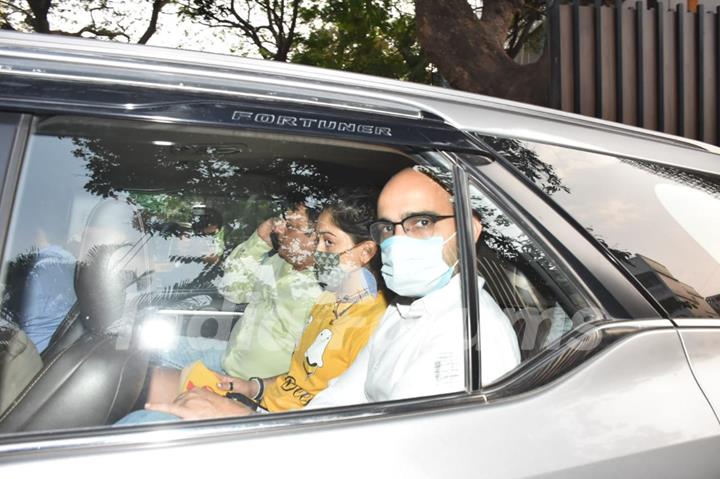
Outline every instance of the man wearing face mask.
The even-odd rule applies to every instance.
[[[263,222],[250,237],[231,252],[223,263],[224,274],[216,286],[221,294],[232,303],[246,304],[242,320],[236,323],[228,341],[198,337],[181,337],[173,350],[158,353],[154,359],[156,366],[150,388],[150,397],[157,393],[163,395],[166,390],[175,391],[178,371],[200,359],[211,370],[225,372],[239,378],[248,379],[253,376],[267,377],[286,372],[296,342],[302,332],[305,318],[322,291],[318,284],[312,267],[314,262],[313,255],[317,240],[314,224],[319,212],[309,208],[301,202],[286,210],[282,218],[271,218]]]

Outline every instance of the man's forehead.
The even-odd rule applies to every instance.
[[[299,206],[291,207],[285,211],[284,216],[286,220],[300,221],[307,220],[308,216],[306,207],[302,205],[297,205]]]
[[[378,205],[378,217],[387,219],[400,220],[412,214],[423,212],[432,212],[438,214],[450,214],[454,211],[450,196],[442,190],[430,190],[418,188],[412,188],[410,189],[389,191],[387,195],[381,195]]]

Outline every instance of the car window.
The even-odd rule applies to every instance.
[[[720,220],[720,178],[675,167],[614,156],[579,151],[574,149],[503,138],[481,137],[490,145],[569,213],[597,239],[639,282],[673,318],[720,318],[720,309],[717,305],[720,292]]]
[[[154,422],[158,416],[138,417],[147,401],[170,403],[181,392],[208,389],[241,403],[249,397],[269,412],[296,410],[315,403],[333,406],[465,391],[463,323],[449,167],[417,158],[426,166],[413,170],[441,190],[443,208],[412,207],[395,198],[382,217],[391,223],[375,244],[369,225],[376,220],[377,193],[394,174],[415,164],[413,158],[400,150],[333,140],[228,129],[66,116],[37,118],[24,157],[2,265],[2,320],[6,337],[0,387],[0,433],[113,425],[137,412],[125,425]],[[381,318],[391,306],[396,309],[374,351],[365,347],[380,328]],[[358,381],[353,369],[373,370],[373,379]],[[208,370],[238,378],[232,387]],[[336,392],[322,396],[330,382],[339,383]],[[413,266],[418,255],[436,260]],[[417,305],[416,298],[434,295],[436,299]],[[407,317],[417,318],[417,327],[408,328]],[[155,377],[173,387],[156,387]],[[398,237],[415,237],[420,243],[406,242]],[[430,321],[437,316],[447,316],[447,322]]]
[[[590,302],[556,260],[544,250],[540,242],[530,237],[520,223],[488,197],[480,183],[472,182],[470,186],[470,199],[475,221],[482,225],[482,231],[476,245],[477,269],[485,289],[492,297],[509,320],[517,336],[522,360],[528,359],[547,349],[557,347],[562,336],[594,320],[604,319],[604,315],[600,309]],[[484,383],[499,376],[493,371],[494,362],[483,357],[482,370]],[[481,348],[487,340],[486,348],[492,348],[492,339],[482,337],[482,324],[494,318],[485,316],[480,312],[481,334]],[[490,326],[486,326],[488,331],[494,331]]]

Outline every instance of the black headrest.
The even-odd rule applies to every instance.
[[[135,272],[123,269],[117,258],[128,251],[131,245],[100,245],[90,250],[86,259],[80,262],[76,268],[75,287],[78,305],[79,318],[88,332],[104,332],[113,326],[117,325],[123,314],[128,289],[135,279]]]
[[[76,269],[75,286],[78,305],[79,317],[88,332],[104,332],[118,324],[123,315],[128,294],[135,289],[136,280],[149,270],[145,247],[148,238],[142,218],[136,206],[126,198],[119,197],[102,199],[89,214],[81,242],[78,265]]]

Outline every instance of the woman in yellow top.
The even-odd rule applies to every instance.
[[[245,384],[224,380],[226,391],[232,382],[233,389],[246,387],[247,396],[260,399],[260,406],[269,411],[284,411],[302,408],[309,403],[316,394],[326,388],[331,380],[339,376],[349,367],[366,344],[387,307],[385,295],[378,289],[373,262],[379,256],[378,247],[370,238],[368,227],[374,216],[374,204],[365,197],[351,196],[341,200],[321,213],[317,223],[318,244],[315,255],[315,268],[319,283],[325,290],[311,311],[307,325],[291,358],[290,369],[287,374],[263,380],[263,397],[258,397],[260,388],[257,379]]]
[[[175,419],[172,415],[187,419],[243,415],[251,413],[252,409],[245,406],[248,397],[260,405],[260,410],[278,412],[299,409],[308,404],[316,394],[324,389],[347,369],[366,345],[387,307],[387,299],[378,284],[379,253],[377,244],[371,240],[368,228],[374,217],[375,202],[369,196],[351,195],[342,198],[322,212],[317,223],[318,244],[315,255],[317,280],[325,290],[312,309],[305,329],[292,356],[289,371],[279,376],[246,380],[218,374],[219,379],[218,388],[229,393],[227,399],[200,388],[180,394],[172,403],[155,403],[146,405],[146,409],[164,414],[149,415],[142,421],[132,422],[158,421]]]

